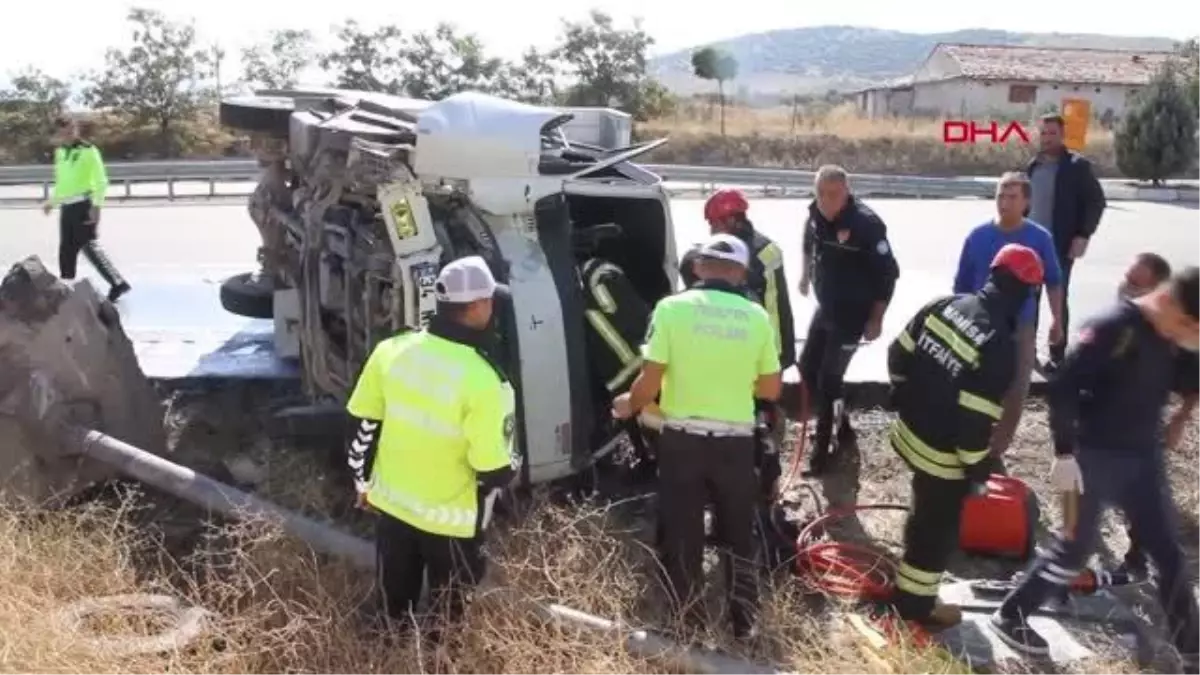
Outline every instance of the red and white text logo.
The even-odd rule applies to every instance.
[[[1015,121],[1011,122],[960,120],[948,120],[943,123],[943,140],[945,144],[1002,144],[1010,142],[1031,143],[1031,133],[1020,123]]]

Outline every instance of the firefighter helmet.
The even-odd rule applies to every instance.
[[[1040,256],[1031,248],[1017,244],[1005,244],[997,253],[991,263],[990,269],[1003,268],[1010,272],[1017,280],[1029,285],[1042,285],[1044,278],[1044,267]]]
[[[733,189],[721,189],[712,194],[705,203],[704,210],[705,219],[710,223],[723,221],[732,216],[744,214],[748,211],[749,205],[741,191]]]

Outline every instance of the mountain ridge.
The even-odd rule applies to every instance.
[[[709,46],[729,52],[738,61],[739,74],[727,91],[736,92],[739,97],[755,94],[800,94],[857,88],[912,74],[937,43],[950,43],[1157,51],[1173,50],[1180,41],[1163,37],[1130,37],[1080,33],[1043,33],[974,28],[928,34],[844,25],[824,26],[770,30],[702,44],[657,56],[649,60],[648,71],[676,93],[687,94],[713,91],[714,85],[691,75],[691,53],[696,49]]]

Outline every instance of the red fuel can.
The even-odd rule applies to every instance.
[[[988,479],[985,493],[972,495],[965,500],[961,514],[960,527],[960,548],[966,552],[977,555],[1023,560],[1027,560],[1033,553],[1036,528],[1039,519],[1040,509],[1036,495],[1023,481],[1014,477],[994,474]]]

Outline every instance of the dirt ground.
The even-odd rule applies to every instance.
[[[261,494],[289,508],[330,519],[363,535],[369,535],[369,522],[351,507],[351,489],[340,442],[324,441],[302,446],[269,438],[263,421],[268,412],[289,402],[289,392],[258,385],[172,391],[168,397],[167,426],[173,454],[177,460]],[[814,491],[827,508],[860,504],[908,504],[910,473],[886,444],[885,435],[891,416],[882,410],[858,410],[853,417],[859,441],[841,460],[834,474],[821,481],[800,480],[783,498],[792,513],[811,513]],[[1006,463],[1009,473],[1026,481],[1040,496],[1042,539],[1058,523],[1061,515],[1046,482],[1052,456],[1045,405],[1036,398],[1029,403]],[[1187,552],[1195,569],[1200,541],[1200,526],[1197,522],[1200,463],[1197,424],[1191,424],[1183,447],[1169,454],[1170,474]],[[609,534],[634,537],[625,565],[652,566],[649,501],[635,499],[603,507],[620,517],[605,521]],[[866,511],[856,520],[840,527],[836,537],[867,538],[874,543],[895,550],[899,542],[904,513],[895,511]],[[960,555],[949,571],[955,576],[1005,578],[1020,569],[1020,565]],[[1101,563],[1118,564],[1128,543],[1120,514],[1109,513],[1104,522],[1104,545],[1096,556]],[[645,622],[661,617],[661,596],[649,587],[637,612]],[[1131,597],[1149,617],[1159,616],[1155,601],[1143,593]],[[554,534],[517,527],[511,541]],[[553,583],[546,592],[572,595]],[[171,514],[184,519],[179,508],[170,508]]]

